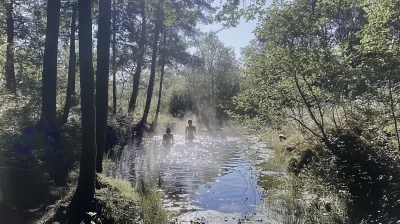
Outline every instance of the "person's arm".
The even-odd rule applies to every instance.
[[[185,133],[185,140],[187,137],[188,128],[186,126]]]
[[[194,133],[197,134],[195,125],[194,128]]]

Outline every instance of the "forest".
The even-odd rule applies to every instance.
[[[261,177],[260,184],[268,193],[266,199],[283,218],[280,223],[396,223],[400,220],[400,137],[398,125],[400,96],[400,2],[396,0],[275,0],[271,1],[151,0],[1,0],[0,5],[0,165],[0,220],[13,223],[175,223],[163,206],[159,194],[143,180],[136,180],[136,184],[114,178],[107,172],[116,164],[127,145],[148,145],[168,127],[177,133],[184,122],[193,117],[198,128],[208,136],[221,137],[227,129],[258,137],[274,152],[258,168],[286,175]],[[258,21],[253,40],[236,56],[234,49],[220,40],[217,31],[203,32],[198,26],[219,23],[226,29],[236,27],[241,19]]]

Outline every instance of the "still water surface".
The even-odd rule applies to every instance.
[[[161,144],[162,136],[155,136],[139,147],[131,145],[125,147],[117,166],[114,171],[114,176],[135,181],[142,177],[163,192],[164,196],[163,202],[166,209],[179,213],[181,217],[175,222],[182,223],[189,223],[194,220],[200,223],[242,223],[246,221],[252,223],[276,223],[261,214],[265,208],[261,208],[266,192],[258,184],[258,171],[255,165],[259,161],[250,158],[248,152],[253,150],[266,152],[266,148],[260,151],[253,145],[239,137],[229,137],[219,138],[199,135],[193,143],[186,143],[182,135],[175,135],[175,143],[170,147],[165,147]]]

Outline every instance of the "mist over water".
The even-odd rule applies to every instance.
[[[260,209],[266,194],[265,190],[258,185],[258,171],[255,166],[256,161],[250,160],[246,152],[252,150],[251,145],[240,136],[232,137],[224,135],[220,137],[213,137],[205,135],[198,135],[192,144],[185,142],[184,135],[174,135],[175,143],[169,147],[165,147],[161,144],[162,136],[155,136],[148,139],[140,146],[127,145],[124,149],[119,162],[112,172],[117,177],[130,180],[137,185],[141,177],[153,186],[157,186],[164,195],[163,203],[166,209],[182,214],[178,222],[183,223],[198,220],[208,223],[218,223],[222,220],[226,223],[235,223],[247,216],[261,213]]]

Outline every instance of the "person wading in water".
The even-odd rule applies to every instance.
[[[166,134],[163,135],[163,144],[166,145],[170,145],[172,141],[173,142],[174,142],[174,138],[172,134],[171,133],[171,129],[169,128],[166,129]]]
[[[186,127],[185,136],[185,140],[189,140],[189,142],[193,142],[194,136],[195,133],[196,135],[196,127],[194,126],[192,126],[192,120],[188,120],[188,122],[189,126]]]

